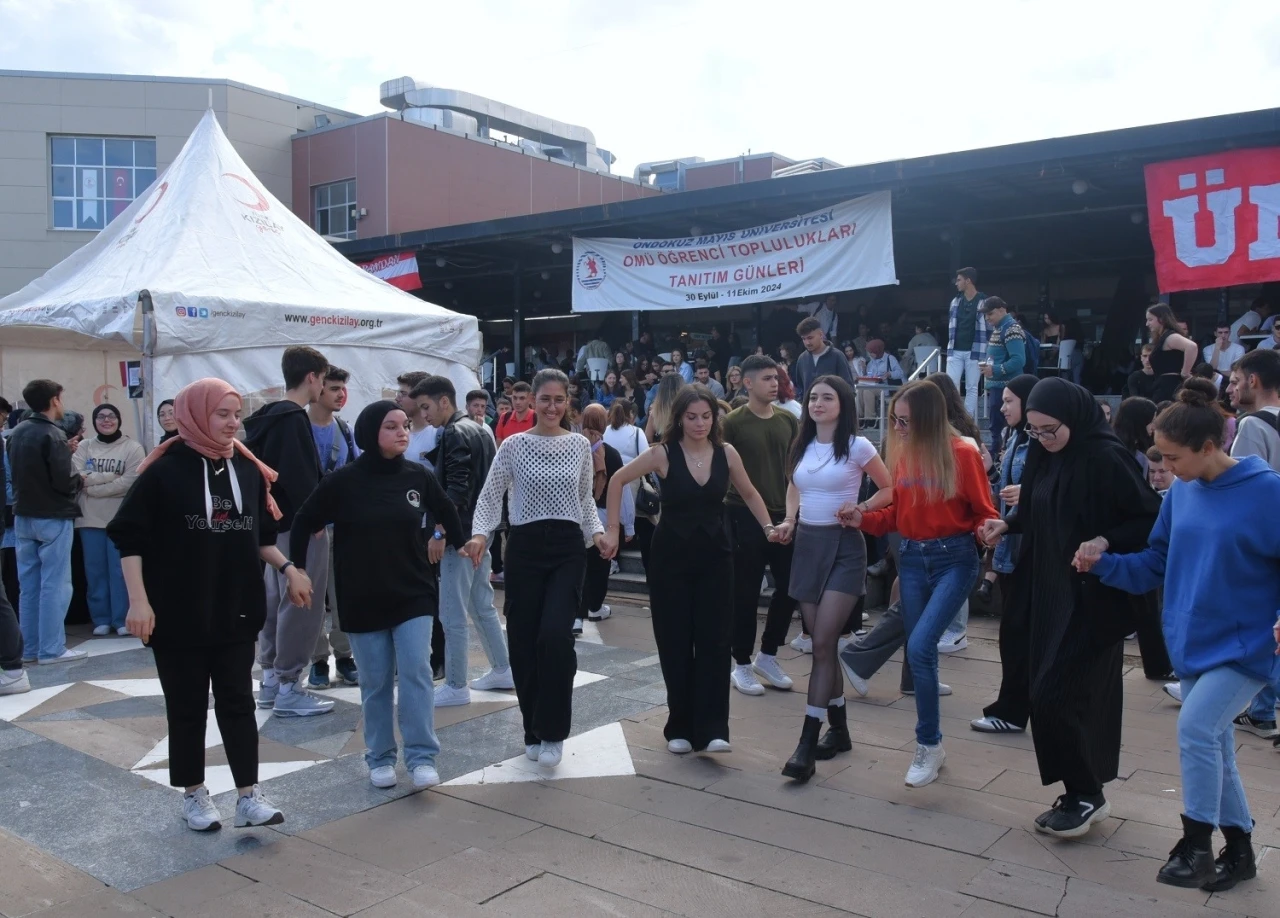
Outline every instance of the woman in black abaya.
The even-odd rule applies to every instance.
[[[1031,722],[1040,773],[1045,786],[1062,781],[1066,788],[1051,810],[1034,820],[1037,831],[1068,838],[1081,836],[1110,813],[1102,786],[1117,777],[1121,736],[1123,640],[1133,626],[1133,606],[1124,592],[1103,586],[1095,576],[1077,574],[1070,561],[1085,541],[1107,546],[1103,550],[1124,554],[1144,549],[1161,502],[1143,478],[1138,463],[1113,432],[1090,392],[1062,378],[1037,382],[1026,402],[1026,433],[1032,440],[1023,474],[1017,511],[1008,521],[990,521],[983,534],[989,544],[1006,532],[1023,534],[1022,556],[1013,576],[1012,601],[1029,624]]]

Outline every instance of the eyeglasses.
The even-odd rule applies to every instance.
[[[906,417],[895,414],[890,415],[890,419],[894,426],[899,429],[905,429],[909,426],[910,420],[909,416]]]
[[[1044,441],[1051,441],[1056,439],[1058,432],[1063,425],[1061,423],[1051,428],[1045,429],[1038,429],[1028,426],[1026,430],[1028,437],[1035,440]]]

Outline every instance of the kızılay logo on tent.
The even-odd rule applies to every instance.
[[[284,227],[264,214],[270,209],[270,203],[263,193],[244,177],[234,173],[223,173],[221,177],[233,179],[240,183],[252,193],[255,199],[251,202],[245,201],[233,194],[232,197],[242,206],[253,212],[240,215],[244,220],[254,225],[260,233],[268,233],[281,234]]]
[[[575,269],[575,275],[578,282],[582,287],[588,290],[593,290],[599,287],[605,279],[606,273],[606,265],[604,259],[598,252],[587,250],[579,259]]]

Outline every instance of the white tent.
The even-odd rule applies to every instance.
[[[247,396],[249,410],[281,394],[280,356],[287,345],[304,344],[320,348],[333,364],[351,371],[347,416],[396,389],[395,376],[412,369],[450,376],[461,395],[474,386],[482,348],[477,320],[417,299],[353,265],[265,190],[235,151],[211,111],[207,112],[175,160],[150,188],[90,242],[18,292],[0,300],[0,377],[10,398],[32,377],[54,377],[68,388],[68,406],[84,411],[108,399],[125,409],[119,360],[142,359],[146,390],[144,409],[148,430],[157,403],[195,379],[214,375],[228,380]]]

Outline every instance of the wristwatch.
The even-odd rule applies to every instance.
[[[439,530],[435,530],[431,536],[432,540],[443,540],[445,537],[445,533]]]
[[[278,573],[283,574],[291,567],[297,566],[291,560],[287,560],[279,569],[278,567]]]

